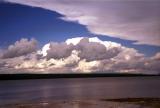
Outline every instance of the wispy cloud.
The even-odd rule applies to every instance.
[[[2,55],[6,53],[6,52],[11,55],[9,56],[2,56],[0,59],[0,73],[4,72],[8,73],[29,72],[33,73],[37,72],[46,73],[64,72],[62,73],[79,72],[93,72],[97,71],[104,72],[126,72],[133,73],[137,72],[139,73],[154,74],[159,73],[160,67],[159,69],[160,59],[160,53],[157,53],[155,56],[151,57],[146,57],[135,49],[131,48],[128,48],[118,43],[107,41],[103,41],[99,39],[96,37],[89,38],[85,37],[79,37],[75,38],[68,39],[64,42],[59,43],[57,42],[52,42],[48,43],[45,45],[40,49],[35,50],[35,46],[36,40],[21,39],[20,41],[15,42],[15,44],[8,47],[13,46],[13,51],[8,49],[4,50],[1,51]],[[14,52],[14,55],[13,53],[9,53],[10,52]],[[19,51],[21,52],[23,53],[19,53]]]
[[[61,14],[65,15],[62,19],[68,21],[74,21],[78,23],[86,26],[90,32],[97,34],[103,35],[107,35],[113,37],[117,37],[123,39],[132,40],[136,41],[135,44],[144,44],[160,46],[160,13],[159,14],[160,9],[160,1],[158,0],[149,1],[151,0],[140,1],[136,1],[120,0],[88,0],[36,0],[5,0],[5,1],[27,5],[35,7],[39,7],[53,11],[55,11]]]

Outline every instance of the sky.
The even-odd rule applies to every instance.
[[[0,0],[0,74],[9,73],[90,73],[94,72],[117,73],[133,73],[156,74],[160,74],[160,20],[160,0],[148,0],[144,1],[138,0],[98,0],[44,0]]]

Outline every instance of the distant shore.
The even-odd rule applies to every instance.
[[[153,76],[160,76],[160,75],[155,75],[139,74],[130,74],[124,73],[126,74],[122,73],[80,73],[72,74],[68,74],[64,73],[66,74],[0,74],[0,80],[16,80],[31,79],[47,79],[62,78],[87,78],[102,77],[138,77]]]
[[[0,106],[0,108],[32,108],[64,108],[160,108],[160,98],[123,98],[121,99],[111,99],[95,100],[74,100],[58,101],[41,102],[31,103],[25,103],[17,104],[13,104],[2,106]]]

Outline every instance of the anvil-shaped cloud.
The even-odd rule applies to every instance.
[[[90,32],[92,33],[114,37],[124,39],[131,40],[135,41],[135,44],[143,44],[154,45],[159,46],[160,44],[160,1],[158,0],[141,0],[137,1],[133,0],[3,0],[7,2],[8,2],[21,4],[30,6],[43,8],[48,10],[55,11],[63,15],[64,15],[63,20],[69,21],[73,21],[83,25],[87,27]]]
[[[41,48],[43,49],[36,49],[37,47],[37,41],[34,39],[29,40],[27,39],[21,39],[20,41],[16,41],[14,45],[10,45],[7,49],[0,50],[0,73],[10,73],[27,72],[34,73],[38,72],[43,73],[60,73],[93,72],[123,72],[138,73],[155,74],[159,73],[160,69],[159,65],[160,63],[160,53],[157,53],[155,56],[151,57],[146,57],[135,49],[131,48],[128,48],[118,43],[107,41],[103,41],[96,37],[89,38],[85,37],[79,37],[75,38],[68,39],[64,42],[59,43],[57,42],[52,42],[48,43]]]

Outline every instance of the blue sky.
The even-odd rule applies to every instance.
[[[78,36],[89,36],[90,34],[87,29],[84,26],[71,22],[64,21],[58,18],[63,16],[59,14],[58,13],[43,9],[39,8],[35,8],[27,6],[14,4],[5,3],[1,3],[0,6],[0,11],[1,15],[0,26],[1,29],[0,34],[1,38],[0,36],[1,45],[4,45],[9,44],[15,42],[15,41],[25,37],[26,38],[35,38],[42,44],[46,43],[50,41],[63,41],[67,39],[68,38]]]
[[[1,12],[0,26],[1,30],[0,31],[0,43],[1,47],[6,47],[10,44],[22,38],[34,38],[38,40],[40,45],[41,46],[48,42],[53,41],[60,42],[64,41],[69,38],[85,36],[89,37],[91,36],[92,37],[96,36],[103,40],[113,41],[116,42],[120,43],[125,46],[135,48],[146,55],[149,56],[153,55],[159,51],[160,51],[160,47],[159,46],[147,45],[136,45],[132,43],[135,41],[126,40],[107,36],[99,35],[94,34],[88,31],[86,27],[75,22],[67,21],[65,21],[59,18],[64,16],[56,12],[50,11],[45,9],[16,4],[4,3],[0,3],[0,14]]]

